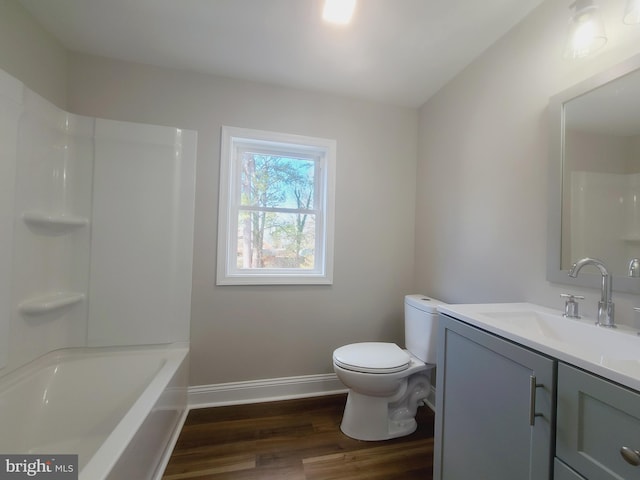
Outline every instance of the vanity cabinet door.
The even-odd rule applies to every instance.
[[[472,479],[503,480],[547,480],[551,477],[553,452],[552,445],[555,405],[555,360],[444,315],[440,315],[436,391],[436,423],[434,457],[434,480],[468,480]]]
[[[633,466],[624,459],[621,453],[622,447],[627,447],[631,456],[634,450],[640,450],[640,397],[638,393],[571,366],[560,363],[558,369],[558,403],[556,445],[556,455],[575,470],[588,479],[601,480],[640,479],[640,466]]]

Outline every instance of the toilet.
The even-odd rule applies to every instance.
[[[438,316],[437,306],[445,303],[421,295],[407,295],[404,302],[405,350],[393,343],[373,342],[354,343],[337,348],[333,353],[333,368],[339,379],[349,390],[340,430],[348,436],[359,440],[372,441],[386,440],[411,434],[417,429],[415,417],[419,404],[429,396],[431,385],[431,369],[435,366]]]

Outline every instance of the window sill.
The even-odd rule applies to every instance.
[[[224,277],[218,278],[216,284],[220,286],[229,285],[329,285],[333,284],[333,279],[326,275],[267,275],[254,274],[250,275],[225,275]]]

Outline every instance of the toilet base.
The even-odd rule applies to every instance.
[[[414,417],[409,418],[391,419],[389,412],[389,398],[366,396],[355,392],[349,391],[340,428],[345,435],[355,439],[367,441],[380,441],[405,436],[414,432],[418,426]]]

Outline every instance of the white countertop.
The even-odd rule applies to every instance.
[[[569,319],[562,317],[562,312],[530,303],[503,303],[501,304],[475,304],[443,305],[438,307],[439,311],[482,329],[555,358],[566,363],[571,364],[633,389],[640,391],[640,338],[635,330],[623,325],[613,329],[596,326],[593,318]]]

